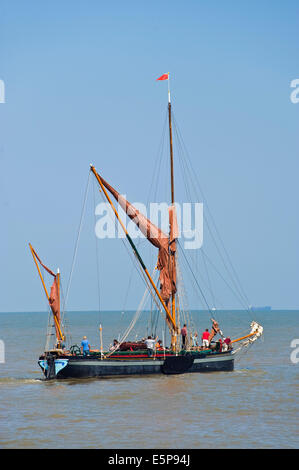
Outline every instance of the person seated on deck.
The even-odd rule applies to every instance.
[[[194,334],[191,334],[191,341],[192,347],[197,347],[198,345],[198,340],[197,342],[198,335],[196,331]]]
[[[216,351],[218,352],[222,352],[222,340],[220,339],[216,341]]]
[[[149,335],[147,340],[145,340],[145,343],[147,347],[147,352],[149,357],[152,357],[154,355],[154,351],[156,340],[159,338],[157,337],[154,339],[150,336]]]
[[[158,340],[158,341],[155,346],[156,350],[164,350],[164,348],[162,344],[162,340]]]
[[[229,337],[225,337],[227,338],[224,338],[223,346],[223,350],[225,351],[227,350],[231,350],[232,348],[232,343],[230,338]]]
[[[114,338],[113,343],[111,346],[110,344],[109,351],[115,351],[113,350],[117,349],[117,348],[119,344],[119,342],[116,338],[115,340]]]
[[[56,345],[56,348],[59,349],[64,350],[66,348],[65,341],[65,336],[62,336],[61,340],[58,341]]]
[[[209,338],[210,334],[208,329],[207,329],[203,332],[202,337],[202,347],[205,349],[209,348],[210,342],[209,343]]]
[[[86,336],[84,336],[82,341],[81,344],[81,351],[83,355],[84,356],[85,356],[89,355],[90,349],[90,345],[88,341]]]
[[[66,346],[64,342],[65,338],[66,337],[62,336],[62,339],[57,341],[57,342],[54,347],[52,351],[57,353],[59,355],[63,355],[67,352],[66,350]]]

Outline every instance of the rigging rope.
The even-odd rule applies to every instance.
[[[125,341],[134,327],[140,316],[143,310],[143,307],[150,293],[149,289],[147,288],[146,288],[137,310],[130,324],[119,341],[119,343],[114,350],[107,354],[106,357],[108,357],[119,349],[120,345]]]
[[[211,229],[208,221],[204,215],[204,217],[208,227],[209,232],[224,266],[234,285],[239,294],[246,301],[241,303],[246,305],[245,309],[249,311],[249,300],[245,293],[240,281],[234,268],[229,255],[224,245],[224,243],[220,235],[208,205],[202,189],[195,172],[190,159],[185,145],[174,116],[173,120],[175,132],[177,138],[177,142],[181,150],[182,161],[184,161],[185,168],[185,172],[189,174],[191,183],[195,192],[198,198],[196,187],[199,188],[201,193],[212,222],[214,229],[219,240],[225,253],[229,264],[234,275],[231,274],[223,257]],[[197,186],[193,179],[196,179]]]
[[[185,254],[184,251],[181,246],[179,241],[178,239],[178,244],[180,247],[181,251],[183,254],[185,260],[188,266],[196,284],[200,292],[208,310],[211,314],[211,310],[209,306],[205,296],[199,284],[198,283],[196,278]]]
[[[101,310],[101,301],[100,282],[99,263],[99,253],[96,233],[94,231],[95,236],[96,256],[97,279],[98,297],[98,301],[99,319],[100,324],[101,322],[100,312]],[[93,192],[94,212],[94,223],[96,227],[96,209],[95,190],[95,179],[93,182]]]
[[[135,252],[132,255],[132,251],[128,248],[127,238],[121,238],[121,240],[138,273],[141,278],[146,285],[151,295],[159,310],[162,312],[162,309],[160,305],[160,301],[158,300],[156,292],[153,289],[148,280],[142,267],[141,266],[139,261]],[[113,214],[109,211],[108,210],[109,217],[114,221],[115,225],[116,227],[117,225],[117,221]],[[100,193],[104,201],[106,202],[104,195],[105,194]]]
[[[65,310],[65,306],[67,303],[70,287],[74,268],[76,259],[79,241],[80,236],[83,223],[83,220],[84,216],[87,197],[89,185],[90,177],[90,171],[88,174],[88,178],[86,187],[85,192],[83,205],[81,213],[80,221],[78,230],[77,235],[74,251],[72,263],[72,265],[68,282],[66,294],[65,299],[63,306],[63,311]]]

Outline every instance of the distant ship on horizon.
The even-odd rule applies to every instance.
[[[259,311],[271,311],[272,309],[272,307],[270,306],[250,306],[250,310],[254,312]]]

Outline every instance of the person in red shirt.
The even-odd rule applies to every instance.
[[[226,337],[224,340],[224,350],[230,349],[228,350],[232,349],[232,345],[231,340],[229,337]]]
[[[209,338],[210,334],[208,329],[207,329],[203,332],[202,337],[202,345],[204,348],[208,348],[209,346]]]

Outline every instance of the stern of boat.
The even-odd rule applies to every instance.
[[[46,380],[55,379],[61,370],[65,368],[68,365],[69,359],[63,358],[58,358],[52,355],[50,355],[44,358],[39,358],[38,363],[41,368],[46,379]]]

